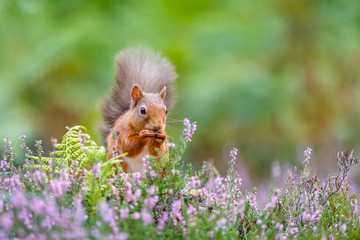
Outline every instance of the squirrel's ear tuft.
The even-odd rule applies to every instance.
[[[159,95],[160,95],[160,96],[164,101],[166,94],[166,86],[164,86]]]
[[[134,84],[132,88],[131,95],[133,100],[136,102],[141,98],[143,97],[143,93],[140,87],[136,84]]]

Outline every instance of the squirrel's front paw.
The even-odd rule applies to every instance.
[[[166,133],[162,132],[163,133],[159,133],[155,134],[155,138],[154,141],[160,144],[162,144],[166,139],[167,138]]]
[[[139,134],[139,135],[141,138],[145,138],[149,137],[154,138],[156,134],[157,133],[152,132],[154,131],[146,130],[142,130]]]

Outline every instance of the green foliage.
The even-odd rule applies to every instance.
[[[82,126],[74,126],[76,127],[69,128],[67,133],[63,137],[61,143],[56,145],[56,151],[50,153],[50,157],[34,156],[29,157],[36,162],[25,166],[27,168],[32,167],[38,169],[42,169],[48,172],[52,166],[48,163],[51,161],[56,171],[58,171],[65,166],[67,167],[72,166],[74,163],[77,167],[75,172],[70,171],[76,177],[86,169],[92,168],[95,162],[100,161],[104,161],[106,153],[104,146],[98,146],[90,137],[86,132],[86,128]]]

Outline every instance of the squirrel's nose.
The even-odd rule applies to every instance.
[[[156,122],[153,127],[154,129],[154,130],[158,131],[161,130],[162,126],[162,124],[160,120]]]

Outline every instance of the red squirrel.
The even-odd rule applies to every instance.
[[[177,76],[173,65],[165,58],[159,54],[146,49],[126,49],[115,56],[115,82],[109,96],[102,106],[102,113],[105,123],[102,127],[102,135],[106,139],[107,147],[107,159],[111,159],[115,152],[119,154],[126,154],[122,159],[121,165],[124,171],[128,173],[139,172],[144,176],[144,168],[142,158],[147,155],[158,156],[157,149],[163,154],[167,151],[167,136],[165,130],[165,125],[167,112],[172,106],[174,102],[174,82]]]

